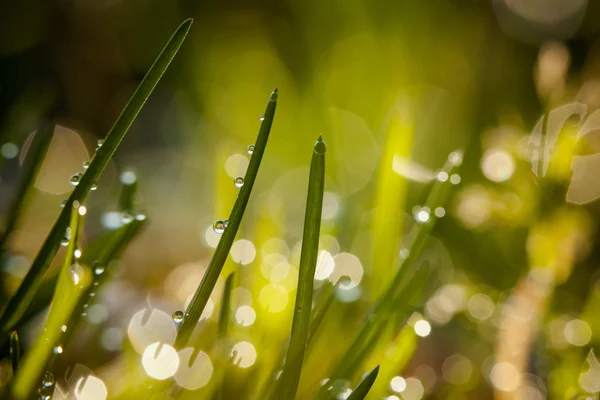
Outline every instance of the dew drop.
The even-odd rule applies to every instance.
[[[95,183],[94,182],[90,188],[90,191],[94,191],[97,190],[97,184]]]
[[[234,184],[237,188],[241,188],[244,184],[244,179],[242,177],[238,177],[234,179]]]
[[[43,375],[42,381],[42,385],[45,387],[51,387],[54,385],[55,381],[54,375],[50,372],[49,371],[45,371]]]
[[[82,255],[82,251],[80,249],[76,249],[73,254],[74,256],[74,258],[79,259]]]
[[[66,206],[67,202],[66,198],[65,200],[61,201],[60,205],[62,209],[63,208]]]
[[[180,310],[173,312],[172,317],[173,321],[177,324],[180,324],[182,321],[183,323],[184,315],[183,311]]]
[[[68,328],[67,325],[62,325],[61,330],[63,333],[67,331]]]
[[[104,273],[106,267],[99,265],[94,268],[94,274],[96,275],[100,275]]]
[[[61,354],[63,353],[63,349],[62,346],[58,345],[53,348],[53,353],[56,354]]]
[[[214,232],[218,234],[222,234],[224,231],[226,227],[226,222],[222,220],[218,220],[213,224],[213,228]]]
[[[68,272],[70,277],[74,284],[78,284],[80,282],[84,275],[84,269],[79,264],[75,263],[69,267]]]
[[[121,221],[123,224],[127,224],[133,221],[134,220],[134,216],[131,214],[127,212],[123,212],[122,214],[121,212]]]
[[[95,297],[96,295],[96,293],[94,292],[90,292],[89,295],[89,297]]]
[[[145,214],[141,212],[137,212],[139,213],[136,213],[135,218],[137,221],[143,221],[147,218]]]
[[[82,176],[82,174],[80,173],[78,173],[72,176],[71,175],[70,181],[69,181],[72,186],[76,186],[80,183]]]
[[[450,153],[448,157],[448,161],[454,166],[458,166],[462,164],[463,159],[463,155],[462,151],[454,151]]]
[[[247,146],[247,153],[250,155],[252,155],[255,149],[255,145],[253,144],[251,144]]]
[[[444,171],[439,171],[436,177],[438,181],[442,182],[446,182],[448,179],[448,173]]]
[[[427,223],[430,219],[430,211],[428,207],[422,207],[424,208],[419,208],[415,210],[414,217],[417,223]]]
[[[98,139],[96,148],[97,150],[101,148],[104,143],[104,139]]]
[[[319,138],[315,144],[314,148],[314,152],[319,155],[321,155],[325,154],[326,150],[326,143],[324,142]]]
[[[63,238],[60,243],[61,246],[64,247],[68,246],[69,242],[69,239],[65,238]]]
[[[265,118],[264,115],[261,115],[259,118],[260,121],[264,121]]]
[[[82,168],[84,169],[88,169],[90,165],[90,162],[89,161],[85,161],[84,163],[83,161]]]
[[[409,258],[407,257],[411,254],[410,253],[409,249],[405,248],[402,248],[399,253],[401,258],[404,259]]]

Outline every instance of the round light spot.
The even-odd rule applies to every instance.
[[[462,385],[467,383],[472,375],[473,369],[472,365],[469,359],[459,354],[456,354],[446,358],[442,366],[442,373],[445,379],[452,384],[457,385]]]
[[[104,382],[100,379],[94,376],[89,376],[80,378],[75,385],[74,392],[76,400],[105,400],[108,396],[108,391],[106,386]]]
[[[425,337],[429,335],[431,331],[431,327],[428,321],[422,319],[417,321],[414,325],[414,329],[416,334],[421,337]]]
[[[232,349],[230,354],[231,358],[233,364],[241,368],[247,368],[251,366],[255,363],[257,357],[257,353],[255,347],[251,343],[244,341],[235,344]]]
[[[185,348],[178,353],[180,361],[179,366],[174,376],[174,378],[178,385],[189,390],[196,390],[206,385],[211,379],[213,372],[213,366],[210,357],[205,353],[201,351],[197,353],[192,364],[190,361],[194,354],[195,350],[192,348]]]
[[[327,220],[335,218],[339,210],[339,199],[337,195],[333,193],[329,192],[324,192],[323,200],[322,219]]]
[[[481,168],[483,173],[486,178],[494,182],[503,182],[509,180],[515,172],[516,165],[514,159],[510,153],[500,149],[492,149],[485,152],[481,161]]]
[[[250,241],[245,239],[241,239],[233,243],[230,253],[232,258],[234,261],[243,265],[247,265],[253,261],[256,255],[256,250],[254,244]]]
[[[120,328],[113,327],[111,328],[105,329],[102,333],[100,340],[102,347],[108,351],[114,352],[118,351],[122,348],[122,344],[124,339],[124,331]]]
[[[281,282],[287,277],[291,270],[291,266],[283,256],[276,254],[272,254],[264,258],[261,267],[261,272],[264,277],[272,282]]]
[[[95,324],[100,324],[107,320],[109,314],[108,309],[105,305],[101,304],[94,304],[88,308],[87,313],[87,319],[90,323]]]
[[[150,310],[144,309],[133,315],[128,327],[128,336],[132,345],[137,352],[141,353],[147,349],[147,347],[154,343],[173,343],[176,335],[176,328],[172,320],[171,316],[164,312],[156,309]]]
[[[315,275],[315,279],[321,281],[326,279],[331,276],[334,270],[335,266],[334,260],[331,254],[328,251],[323,250],[319,251],[316,268]]]
[[[248,326],[252,325],[255,321],[256,317],[256,313],[254,309],[250,306],[241,306],[236,310],[235,315],[235,319],[238,324],[242,326]]]
[[[287,258],[289,254],[290,250],[288,244],[284,240],[277,238],[272,238],[265,241],[261,249],[262,256],[273,254],[277,254]]]
[[[421,382],[417,379],[412,377],[406,379],[406,387],[402,394],[402,400],[420,400],[423,396],[424,392],[424,388]]]
[[[100,217],[101,223],[103,227],[109,230],[115,230],[121,227],[123,223],[120,212],[106,212]]]
[[[499,362],[492,367],[490,374],[490,378],[493,385],[499,390],[509,392],[516,390],[519,387],[521,379],[519,372],[516,367],[512,364],[507,362]]]
[[[0,148],[0,153],[3,157],[7,159],[11,159],[15,158],[18,154],[19,150],[18,146],[12,143],[4,143]]]
[[[575,319],[567,323],[564,329],[564,334],[567,341],[571,344],[575,346],[584,346],[589,343],[592,335],[592,331],[588,323],[584,321],[579,319]]]
[[[288,301],[288,293],[284,286],[280,285],[276,283],[271,283],[264,286],[261,290],[259,296],[259,300],[263,308],[269,312],[273,313],[277,313],[282,311],[286,308]]]
[[[232,178],[243,177],[245,175],[249,162],[248,158],[244,155],[240,154],[234,154],[227,159],[225,163],[225,169],[228,176]]]
[[[122,184],[126,185],[130,185],[134,184],[137,180],[137,175],[132,171],[125,171],[121,173],[120,177],[119,177]]]
[[[173,376],[177,371],[179,364],[179,358],[176,350],[171,346],[157,342],[147,347],[144,351],[142,357],[142,364],[148,376],[158,380],[163,380]]]
[[[469,300],[467,305],[467,309],[470,316],[477,320],[482,321],[489,319],[492,315],[495,307],[493,302],[490,297],[484,294],[480,293],[472,296]]]
[[[340,284],[340,287],[344,289],[349,289],[358,285],[361,281],[364,273],[362,265],[358,257],[349,253],[340,253],[333,258],[334,264],[334,270],[331,275],[331,280],[336,283],[341,277],[346,276],[350,279]]]
[[[391,390],[397,393],[399,393],[403,392],[406,388],[406,382],[404,378],[399,376],[396,376],[392,378],[390,382],[390,386]]]
[[[213,228],[213,224],[212,224],[205,228],[204,235],[204,240],[207,245],[208,246],[215,249],[218,244],[221,237],[221,235],[216,233]]]

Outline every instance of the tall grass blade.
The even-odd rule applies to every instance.
[[[18,223],[25,206],[37,179],[38,174],[45,158],[46,153],[54,136],[54,123],[45,122],[42,126],[32,140],[28,154],[23,163],[21,180],[14,198],[7,213],[8,219],[4,231],[0,237],[0,253],[3,252],[6,241],[11,235]]]
[[[220,311],[219,315],[218,338],[223,339],[227,337],[229,324],[230,314],[231,293],[232,291],[233,281],[235,278],[235,272],[231,272],[227,278],[224,285]]]
[[[20,342],[19,337],[17,331],[12,331],[10,338],[10,356],[13,374],[13,377],[16,373],[20,362],[21,353],[20,355]]]
[[[324,188],[325,154],[326,146],[320,136],[314,147],[311,164],[301,253],[295,310],[292,323],[291,335],[283,371],[280,380],[280,392],[279,399],[291,400],[295,398],[300,377],[309,334],[314,280],[318,251]]]
[[[60,246],[60,242],[69,223],[69,212],[75,202],[83,203],[90,190],[103,172],[131,125],[179,49],[183,42],[192,24],[192,20],[188,19],[180,25],[162,51],[136,90],[121,114],[111,129],[76,187],[69,197],[65,206],[47,237],[28,272],[16,293],[9,301],[0,319],[0,328],[3,334],[11,331],[27,309],[43,281],[44,275]]]
[[[379,364],[365,377],[348,397],[347,400],[361,400],[365,398],[374,384],[379,372]]]
[[[277,101],[278,93],[276,88],[271,94],[264,115],[247,171],[244,180],[244,184],[241,188],[230,215],[227,226],[219,242],[210,262],[206,272],[189,305],[184,315],[184,319],[179,327],[176,339],[174,344],[177,349],[183,348],[188,342],[222,270],[238,230],[254,185],[266,146],[274,117]]]
[[[407,296],[405,291],[408,288],[419,289],[424,285],[424,281],[429,272],[429,267],[423,266],[416,271],[412,282],[403,283],[415,264],[435,224],[437,218],[433,210],[444,205],[451,189],[451,176],[460,165],[462,161],[462,152],[456,151],[449,155],[448,160],[442,169],[426,200],[423,210],[428,210],[428,217],[425,222],[417,224],[410,233],[410,240],[406,249],[409,256],[403,259],[395,276],[383,293],[378,299],[369,313],[356,338],[345,352],[343,357],[336,363],[329,377],[331,383],[337,379],[350,377],[363,360],[368,349],[372,347],[383,331],[391,314],[403,310],[406,305],[403,301],[408,301],[414,294]],[[326,395],[327,386],[323,386],[320,392],[320,398]],[[418,284],[422,279],[423,283]],[[402,307],[398,308],[399,303]]]
[[[91,273],[88,269],[78,264],[74,256],[77,249],[77,238],[81,229],[80,214],[80,206],[76,204],[70,208],[71,214],[70,222],[71,238],[68,246],[64,264],[59,276],[54,295],[46,323],[39,338],[25,356],[14,381],[11,398],[18,400],[24,400],[31,396],[42,373],[52,354],[61,353],[62,349],[59,340],[64,330],[68,325],[72,314],[80,297],[91,282]]]
[[[224,362],[227,358],[227,349],[228,351],[226,340],[229,328],[230,313],[231,295],[233,284],[235,277],[235,272],[233,272],[228,275],[224,285],[219,316],[218,329],[217,336],[218,340],[217,345],[217,355],[215,363],[217,373],[216,380],[217,378],[216,388],[212,398],[215,400],[219,400],[223,399],[224,388],[223,385],[227,384],[225,378],[227,374],[227,367]]]
[[[130,171],[126,171],[121,174],[122,177],[125,174],[133,174],[132,177],[133,181],[125,181],[121,178],[122,183],[121,192],[119,199],[119,207],[121,211],[126,212],[132,212],[135,208],[135,204],[137,192],[138,184],[137,179],[134,173]]]

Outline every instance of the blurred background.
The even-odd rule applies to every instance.
[[[88,322],[58,362],[68,373],[94,374],[114,399],[129,394],[137,379],[160,376],[151,365],[125,366],[157,340],[172,341],[171,312],[183,309],[201,279],[218,239],[212,224],[228,217],[237,192],[233,179],[244,174],[248,161],[247,146],[254,142],[269,93],[278,86],[280,95],[273,129],[252,197],[225,271],[239,271],[232,306],[235,366],[228,398],[247,398],[264,380],[289,330],[294,300],[311,150],[319,133],[327,143],[327,172],[317,284],[347,275],[352,281],[339,289],[305,367],[298,398],[309,398],[358,330],[364,312],[392,277],[400,259],[402,238],[419,220],[418,214],[436,175],[452,151],[465,152],[460,174],[450,177],[456,188],[446,208],[434,211],[440,219],[423,255],[436,268],[435,278],[406,331],[380,344],[363,368],[385,365],[372,398],[403,399],[568,398],[600,392],[600,364],[589,350],[600,344],[600,294],[596,229],[599,221],[598,141],[600,94],[600,1],[593,0],[313,1],[288,1],[27,0],[0,3],[0,210],[5,211],[15,191],[28,142],[43,121],[54,120],[58,126],[26,213],[11,241],[1,281],[4,300],[15,290],[72,188],[68,181],[87,162],[171,33],[186,17],[196,19],[187,41],[137,119],[89,200],[85,242],[122,225],[117,203],[121,184],[136,179],[148,224],[124,254],[119,271],[87,315]],[[202,318],[202,332],[214,332],[221,287],[220,281]],[[205,367],[200,387],[180,386],[208,393],[212,368]],[[30,323],[31,341],[43,319]]]

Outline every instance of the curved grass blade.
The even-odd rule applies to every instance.
[[[16,373],[20,362],[21,353],[20,355],[20,342],[19,337],[17,331],[12,331],[10,338],[10,356],[12,367],[13,373],[13,377]]]
[[[241,188],[230,215],[227,226],[219,242],[210,262],[206,272],[187,309],[182,323],[179,327],[174,347],[181,350],[188,342],[222,270],[238,230],[250,196],[260,165],[266,147],[276,108],[278,93],[276,88],[271,94],[256,141],[253,152],[244,180],[244,184]]]
[[[365,398],[369,392],[375,381],[378,375],[379,371],[379,364],[365,377],[348,397],[347,400],[361,400]]]
[[[47,151],[54,136],[54,124],[48,122],[43,124],[33,139],[23,165],[23,170],[21,180],[14,198],[7,213],[8,219],[5,229],[0,238],[0,253],[4,252],[4,245],[14,230],[18,223],[23,209],[27,203],[31,191],[35,184],[39,172],[43,163]]]
[[[71,215],[69,227],[71,231],[71,235],[63,267],[60,272],[54,295],[46,323],[40,337],[25,356],[16,376],[12,388],[13,400],[23,400],[29,398],[33,392],[39,379],[43,372],[46,365],[52,354],[62,352],[62,346],[58,343],[64,328],[68,323],[79,299],[92,280],[90,270],[76,263],[77,239],[82,226],[80,217],[83,213],[79,205],[75,203],[75,207],[70,207]]]
[[[192,24],[192,20],[188,19],[177,29],[145,76],[111,129],[76,187],[69,197],[65,206],[42,246],[31,267],[14,296],[9,301],[0,318],[0,328],[4,334],[12,330],[27,309],[42,282],[45,273],[58,250],[62,238],[69,222],[69,210],[75,202],[83,203],[90,190],[104,170],[136,117],[181,46]]]
[[[309,180],[307,200],[299,272],[297,293],[290,340],[286,357],[284,368],[281,375],[279,387],[281,392],[276,398],[294,400],[300,378],[307,342],[309,335],[314,280],[318,251],[324,187],[325,153],[326,146],[320,136],[315,145],[312,157]]]

